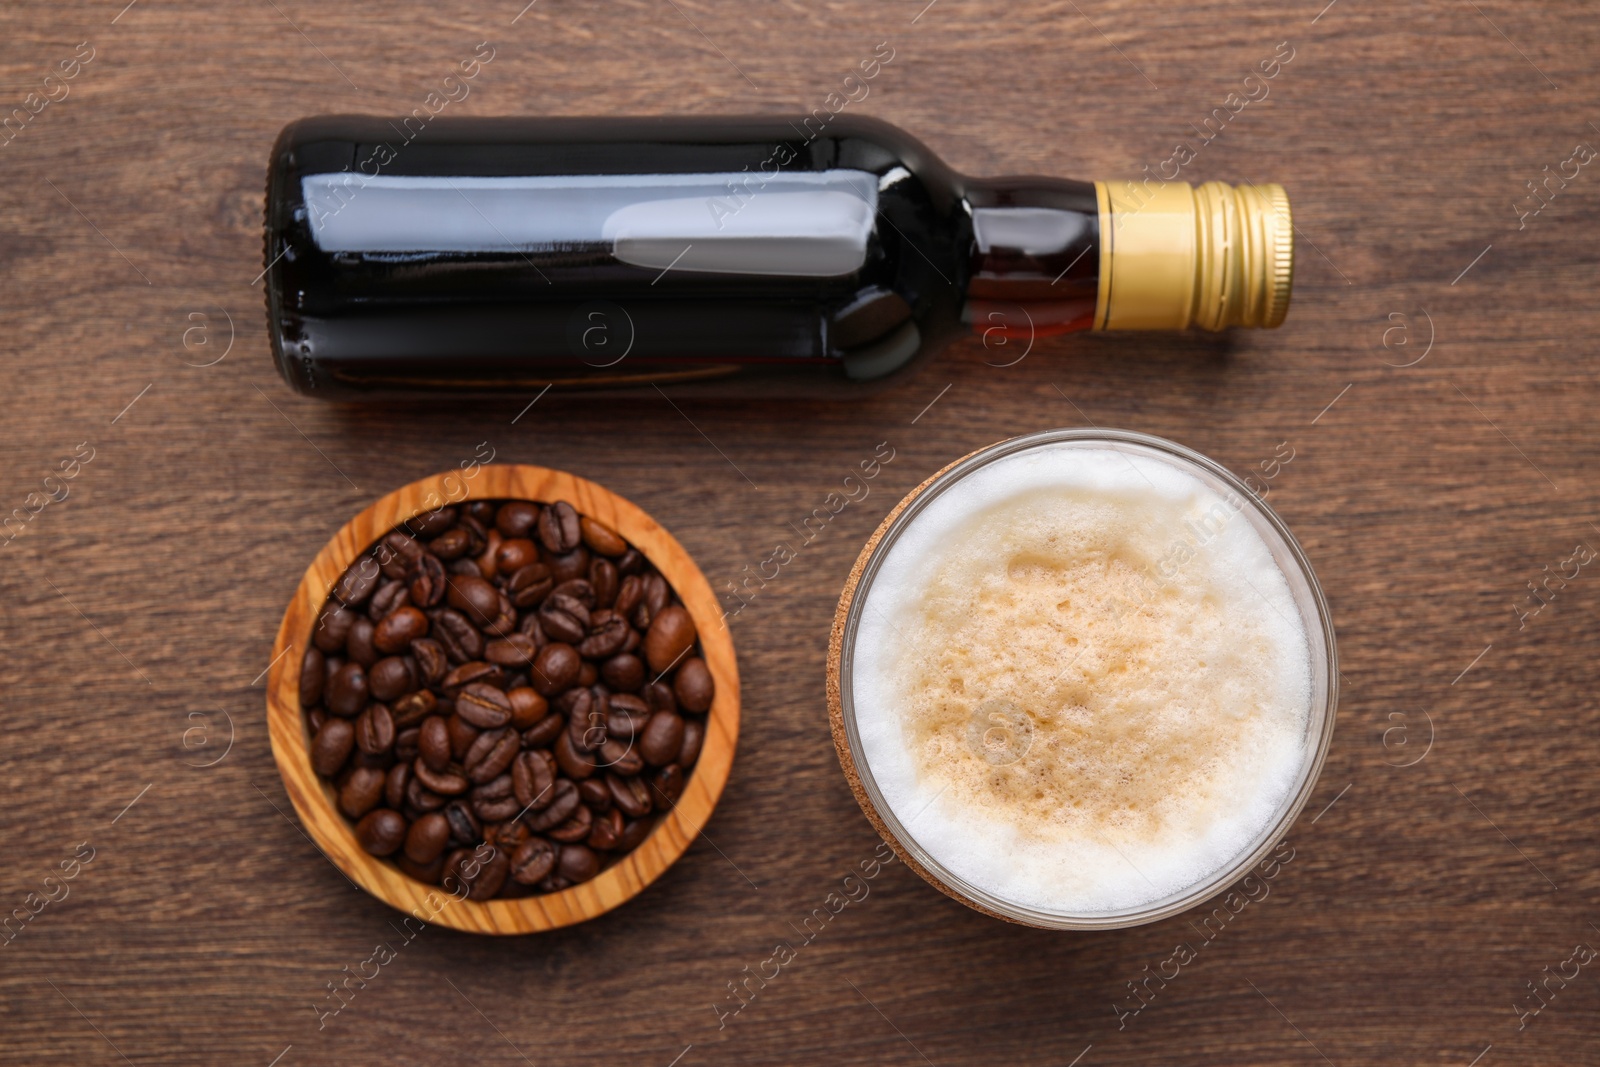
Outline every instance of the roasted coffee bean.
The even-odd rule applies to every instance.
[[[650,778],[650,788],[652,799],[657,810],[664,811],[674,807],[681,797],[685,782],[683,770],[674,763],[658,769]]]
[[[482,575],[475,561],[469,558],[463,558],[452,562],[446,567],[447,581],[447,588],[452,576],[480,579]]]
[[[672,688],[664,682],[659,680],[649,684],[643,689],[642,694],[647,704],[652,711],[677,711],[678,707]]]
[[[642,592],[640,601],[630,620],[639,630],[647,630],[655,617],[667,606],[670,596],[670,590],[665,581],[659,574],[652,571],[642,574]]]
[[[590,690],[584,689],[575,689],[562,696],[570,696],[574,699],[560,702],[567,707],[568,731],[572,744],[581,752],[591,752],[605,741],[604,714],[597,707]]]
[[[426,885],[439,885],[442,874],[445,857],[442,853],[429,864],[419,864],[409,858],[403,849],[392,858],[398,868],[409,877]]]
[[[512,765],[512,773],[514,792],[520,804],[529,811],[538,811],[548,806],[553,798],[551,790],[555,782],[555,768],[550,757],[541,751],[526,750],[517,755]]]
[[[595,597],[592,585],[584,577],[563,581],[552,589],[550,596],[562,596],[569,597],[581,603],[587,611],[592,611],[595,606]]]
[[[441,855],[450,841],[450,823],[445,815],[436,812],[422,815],[411,826],[404,841],[405,856],[420,864],[429,864]]]
[[[587,549],[581,546],[568,553],[547,555],[544,561],[549,568],[552,578],[559,584],[564,582],[586,578],[591,557]]]
[[[419,681],[414,663],[408,657],[390,656],[373,663],[368,671],[368,681],[371,698],[382,701],[390,701],[416,688]]]
[[[514,854],[511,863],[511,877],[522,884],[534,885],[546,878],[555,868],[557,857],[556,848],[548,840],[538,837],[533,837],[521,846]]]
[[[533,541],[525,538],[513,538],[503,541],[497,548],[496,560],[498,572],[509,577],[523,568],[539,562],[539,552]]]
[[[358,616],[355,612],[337,600],[330,599],[321,612],[313,630],[312,639],[314,644],[325,653],[331,654],[344,650],[350,627]]]
[[[473,537],[471,531],[459,526],[448,530],[430,542],[428,547],[431,554],[443,561],[452,562],[467,554],[473,546]]]
[[[596,817],[586,843],[592,848],[605,851],[615,849],[623,831],[624,819],[620,810],[613,808],[603,814]]]
[[[645,765],[633,741],[610,738],[597,751],[597,767],[612,770],[621,775],[635,775],[641,772]]]
[[[456,714],[472,725],[481,729],[495,729],[505,726],[511,721],[512,711],[510,700],[502,690],[487,684],[476,682],[465,685],[456,696]]]
[[[635,610],[642,601],[644,590],[643,578],[635,574],[621,578],[612,607],[615,612],[625,618],[631,618]]]
[[[368,605],[368,617],[374,622],[380,621],[399,608],[408,605],[410,601],[410,594],[406,582],[399,580],[391,580],[383,583],[373,595]]]
[[[404,806],[407,790],[411,780],[410,762],[398,762],[387,771],[385,783],[384,802],[390,807],[400,811]]]
[[[318,729],[312,741],[311,752],[312,766],[317,773],[326,777],[334,777],[344,765],[355,745],[355,729],[347,719],[330,718]]]
[[[625,641],[619,654],[637,654],[642,644],[642,636],[638,630],[630,625]]]
[[[476,877],[470,880],[469,901],[483,901],[493,898],[505,885],[508,879],[510,860],[504,853],[495,850],[483,864]]]
[[[307,713],[308,731],[314,736],[331,716],[323,708],[313,708]]]
[[[673,691],[681,707],[689,712],[702,713],[710,708],[714,695],[714,682],[705,661],[699,657],[689,657],[677,668],[673,683]]]
[[[606,725],[608,736],[627,741],[635,738],[644,728],[651,713],[647,708],[635,710],[632,706],[620,703],[625,698],[632,697],[632,694],[613,694],[610,698],[611,711],[607,714]]]
[[[507,679],[503,669],[491,663],[479,660],[466,663],[451,670],[440,682],[440,688],[451,695],[459,695],[459,691],[467,685],[473,683],[480,683],[502,689]]]
[[[369,697],[368,681],[364,669],[357,663],[346,663],[336,671],[328,683],[324,698],[327,709],[337,715],[349,718],[358,715],[364,708]]]
[[[580,804],[569,819],[547,831],[547,835],[555,841],[571,843],[585,840],[592,829],[593,815],[589,808]]]
[[[533,503],[521,501],[512,501],[501,505],[496,511],[494,524],[506,538],[525,538],[531,536],[539,517],[539,507]]]
[[[619,652],[626,640],[629,626],[625,619],[606,610],[592,617],[589,633],[576,647],[579,654],[590,659],[605,660]]]
[[[450,802],[445,806],[442,813],[446,820],[449,828],[449,842],[457,847],[474,845],[482,839],[481,824],[467,800],[458,799]]]
[[[411,536],[420,540],[431,540],[453,527],[457,523],[458,513],[454,507],[445,507],[416,516],[404,524]]]
[[[438,710],[438,700],[430,690],[420,689],[403,695],[392,704],[391,708],[397,727],[408,728],[420,723],[426,717]]]
[[[515,818],[484,826],[485,841],[500,850],[513,854],[532,837],[532,833],[522,821]]]
[[[616,558],[616,564],[620,575],[627,576],[641,573],[648,563],[638,550],[630,546],[621,556]]]
[[[581,801],[575,784],[570,779],[558,778],[549,792],[550,800],[541,810],[532,812],[524,817],[531,829],[537,832],[543,832],[568,820],[580,805]]]
[[[589,620],[589,611],[576,597],[553,592],[539,608],[539,618],[541,629],[554,640],[575,645],[586,637]]]
[[[355,830],[358,841],[367,852],[379,856],[388,856],[398,850],[405,841],[408,830],[406,821],[400,813],[388,808],[380,808],[370,812],[358,822]]]
[[[302,660],[301,672],[298,684],[298,694],[302,708],[310,709],[321,701],[325,679],[325,658],[321,649],[312,644],[307,650]]]
[[[358,617],[353,621],[346,639],[345,651],[348,659],[369,668],[383,655],[377,649],[373,642],[376,626],[366,617]]]
[[[554,589],[554,580],[548,567],[543,562],[533,562],[519,569],[512,574],[506,586],[517,608],[526,609],[535,607]]]
[[[324,679],[323,694],[325,702],[328,689],[334,677],[346,662],[342,654],[327,654],[324,659]]]
[[[593,558],[590,563],[588,573],[589,584],[593,587],[595,607],[610,609],[614,604],[621,580],[614,563],[605,558]]]
[[[413,764],[413,774],[423,787],[443,796],[458,796],[468,790],[471,784],[464,774],[454,765],[448,765],[444,771],[434,771],[420,754]]]
[[[598,856],[593,850],[582,844],[562,844],[557,862],[557,870],[560,876],[574,884],[586,881],[596,876],[600,869],[600,861]]]
[[[630,736],[642,728],[652,709],[644,699],[634,693],[611,693],[608,699],[609,713],[624,713],[635,720],[635,724],[620,731],[625,735]]]
[[[413,640],[427,636],[429,629],[428,617],[415,607],[407,606],[397,609],[376,626],[372,639],[374,645],[379,651],[392,654],[404,651]]]
[[[503,593],[497,593],[499,608],[499,614],[485,628],[487,635],[504,638],[519,632],[517,628],[518,618],[516,608],[508,596]]]
[[[570,728],[560,734],[554,742],[553,751],[561,772],[575,781],[584,779],[593,774],[596,768],[593,758],[574,745]]]
[[[598,669],[593,662],[585,660],[580,662],[580,668],[576,684],[585,688],[594,686],[598,681]]]
[[[483,732],[463,758],[462,766],[469,779],[476,784],[483,784],[497,777],[508,769],[520,748],[521,741],[518,733],[508,727],[500,730]]]
[[[570,718],[575,709],[586,711],[592,708],[594,695],[591,690],[578,686],[574,686],[555,697],[549,702],[552,710]]]
[[[466,618],[477,626],[486,626],[499,616],[499,593],[492,584],[483,578],[452,574],[448,579],[446,598],[451,607],[463,613]]]
[[[536,886],[537,891],[544,894],[556,893],[571,887],[573,883],[557,874],[552,874]]]
[[[507,637],[495,639],[486,643],[485,655],[489,662],[504,667],[525,667],[532,663],[538,651],[538,647],[534,639],[524,634],[514,632]]]
[[[695,719],[684,720],[683,741],[676,760],[677,765],[686,772],[696,763],[703,746],[705,735],[705,725],[701,720]]]
[[[482,551],[475,560],[480,573],[484,578],[492,581],[499,574],[498,555],[503,538],[498,530],[492,528],[487,531],[487,537]]]
[[[603,556],[618,557],[628,550],[628,543],[614,531],[596,520],[584,515],[579,521],[580,531],[583,542],[595,552]]]
[[[474,557],[481,553],[485,542],[488,529],[485,523],[468,511],[458,520],[460,527],[468,532],[472,539],[468,554]]]
[[[419,754],[420,727],[416,725],[406,726],[400,723],[398,716],[394,716],[397,728],[394,746],[394,753],[397,760],[409,762]]]
[[[553,642],[540,649],[532,666],[531,685],[544,696],[551,697],[567,689],[577,681],[581,670],[581,658],[571,645],[560,642]]]
[[[453,759],[460,759],[470,747],[480,733],[479,729],[457,714],[452,713],[446,719]]]
[[[616,846],[615,851],[621,853],[631,852],[644,842],[654,828],[655,820],[649,817],[625,820],[622,834]]]
[[[558,713],[551,713],[523,733],[523,745],[529,748],[543,748],[552,744],[559,735],[566,731],[567,725],[566,717]]]
[[[354,729],[357,747],[368,754],[379,755],[390,751],[393,745],[396,731],[392,716],[386,705],[375,702],[369,704],[356,721]]]
[[[504,774],[474,789],[471,798],[474,810],[484,822],[502,821],[516,816],[522,809],[515,796],[513,783],[510,774]]]
[[[638,740],[640,754],[650,766],[662,766],[676,761],[683,744],[684,720],[675,713],[668,711],[658,711],[651,716]]]
[[[380,565],[380,570],[384,577],[391,580],[404,579],[409,568],[423,550],[421,546],[411,537],[399,530],[394,530],[383,538],[375,555]]]
[[[552,554],[568,553],[578,546],[581,536],[581,525],[579,515],[570,503],[559,501],[545,507],[537,522],[538,535],[545,548]]]
[[[359,819],[376,806],[383,798],[386,782],[385,771],[369,767],[356,767],[345,781],[339,793],[339,805],[344,814],[353,819]]]
[[[413,763],[413,770],[406,788],[405,805],[407,809],[413,809],[420,813],[440,810],[447,802],[449,798],[426,788],[415,775]]]
[[[664,672],[675,666],[692,648],[697,638],[695,625],[687,610],[677,605],[669,605],[654,616],[644,639],[645,657],[652,671]]]
[[[374,593],[381,577],[378,562],[369,555],[364,555],[347,569],[333,587],[332,594],[345,604],[352,607],[358,606]]]
[[[578,783],[579,794],[581,802],[593,812],[597,814],[605,812],[611,808],[612,802],[609,789],[603,780],[596,778],[591,778]]]
[[[483,636],[464,614],[449,608],[437,610],[433,618],[432,635],[439,641],[451,661],[457,664],[480,659],[482,655],[484,642]]]
[[[432,716],[422,721],[418,742],[419,756],[432,770],[442,773],[448,767],[452,753],[448,727],[444,718]]]
[[[411,652],[417,663],[422,683],[429,685],[437,685],[447,672],[450,666],[448,658],[442,646],[434,638],[423,638],[412,641]]]
[[[519,686],[506,691],[512,706],[512,725],[519,730],[528,730],[542,720],[548,711],[548,702],[534,689],[529,686]]]
[[[429,552],[423,552],[413,561],[407,572],[409,599],[412,604],[422,608],[436,607],[444,598],[447,587],[446,571],[438,557]]]
[[[600,674],[606,685],[615,691],[631,693],[639,689],[645,683],[645,668],[643,663],[637,656],[627,653],[620,653],[609,658],[601,665]]]
[[[662,575],[654,569],[648,568],[641,573],[644,581],[644,600],[650,610],[652,617],[660,614],[672,601],[671,588]]]
[[[498,506],[487,500],[474,500],[464,506],[466,514],[485,527],[493,526]]]

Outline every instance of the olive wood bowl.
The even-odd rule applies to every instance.
[[[597,484],[567,473],[530,465],[486,465],[469,472],[448,472],[419,480],[383,496],[344,525],[313,559],[286,611],[275,642],[267,690],[267,718],[273,754],[292,804],[315,843],[349,879],[386,903],[422,921],[470,932],[500,935],[525,934],[558,928],[600,916],[641,892],[683,854],[708,821],[729,775],[736,745],[740,709],[739,680],[731,636],[711,586],[683,547],[642,509]],[[333,587],[348,566],[395,525],[444,505],[458,505],[474,499],[518,499],[547,503],[562,500],[620,534],[659,570],[692,616],[715,687],[702,751],[677,805],[659,816],[658,824],[640,846],[589,881],[552,894],[476,902],[458,898],[444,888],[419,882],[360,847],[351,824],[338,809],[333,785],[318,776],[311,765],[309,732],[298,694],[303,655],[314,624]]]

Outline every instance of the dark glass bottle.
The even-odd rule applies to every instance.
[[[980,179],[958,175],[902,130],[861,116],[810,117],[437,119],[428,123],[355,116],[314,117],[287,126],[273,150],[265,209],[269,329],[280,372],[301,393],[333,399],[675,386],[675,393],[800,395],[849,391],[902,374],[968,329],[1002,338],[1031,338],[1086,328],[1164,328],[1278,325],[1287,307],[1293,251],[1287,200],[1277,187],[1191,186],[1152,178],[1117,189],[1102,183],[1036,177]]]

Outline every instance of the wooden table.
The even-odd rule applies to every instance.
[[[1558,1064],[1592,1062],[1600,1025],[1600,976],[1574,946],[1600,946],[1593,643],[1600,579],[1586,566],[1534,615],[1528,588],[1600,538],[1594,482],[1597,173],[1582,167],[1536,216],[1526,187],[1600,139],[1592,11],[1481,3],[1132,4],[628,2],[434,3],[49,4],[27,0],[0,9],[0,104],[62,89],[0,149],[5,512],[63,489],[3,549],[4,909],[55,895],[0,948],[0,1059],[25,1064],[853,1063]],[[292,396],[271,367],[262,321],[260,203],[267,147],[285,121],[320,111],[407,113],[483,40],[495,50],[458,114],[809,111],[884,40],[895,56],[855,109],[904,125],[963,171],[1117,177],[1162,160],[1285,41],[1294,57],[1183,173],[1187,179],[1281,180],[1297,209],[1299,278],[1289,322],[1277,333],[1053,339],[1005,369],[968,341],[903,386],[852,405],[545,402],[516,417],[525,400],[344,410]],[[1185,917],[1119,933],[1053,934],[1005,925],[954,904],[893,863],[719,1030],[718,1006],[879,843],[839,774],[822,699],[825,640],[842,578],[867,534],[902,493],[959,453],[1019,432],[1089,423],[1150,431],[1194,446],[1243,473],[1291,447],[1270,494],[1315,562],[1339,624],[1344,686],[1339,729],[1317,793],[1289,837],[1295,854],[1270,887],[1134,1015],[1128,987],[1198,936]],[[718,586],[760,563],[882,441],[896,458],[733,622],[744,682],[744,730],[732,780],[706,836],[655,887],[607,918],[549,936],[495,941],[433,928],[403,943],[386,908],[348,886],[288,815],[264,729],[262,677],[278,619],[305,565],[335,528],[377,494],[471,456],[483,440],[503,459],[566,468],[617,489],[669,525]],[[383,940],[401,947],[335,1017],[327,994]],[[43,77],[78,56],[70,82]]]

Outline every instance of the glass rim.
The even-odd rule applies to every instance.
[[[1188,910],[1215,897],[1253,870],[1285,836],[1304,808],[1316,786],[1332,740],[1339,693],[1339,673],[1333,620],[1323,591],[1301,545],[1276,511],[1238,476],[1211,458],[1175,441],[1136,431],[1105,428],[1075,428],[1039,431],[1001,440],[960,458],[913,489],[879,531],[852,590],[841,633],[837,674],[841,718],[855,774],[875,816],[893,839],[940,888],[981,911],[1031,926],[1054,929],[1116,929],[1151,923]],[[1315,634],[1306,633],[1312,648],[1312,717],[1321,715],[1320,731],[1314,718],[1308,726],[1307,751],[1290,792],[1273,818],[1234,859],[1189,887],[1137,907],[1099,913],[1063,914],[1017,904],[970,884],[930,855],[887,803],[876,782],[862,746],[856,720],[853,681],[854,652],[862,613],[874,580],[899,537],[933,501],[972,472],[999,459],[1037,447],[1060,443],[1106,444],[1144,450],[1185,470],[1219,480],[1262,520],[1280,542],[1310,594],[1324,651],[1319,673]],[[1275,552],[1274,558],[1293,587],[1293,579]],[[1326,699],[1316,702],[1319,683]]]

